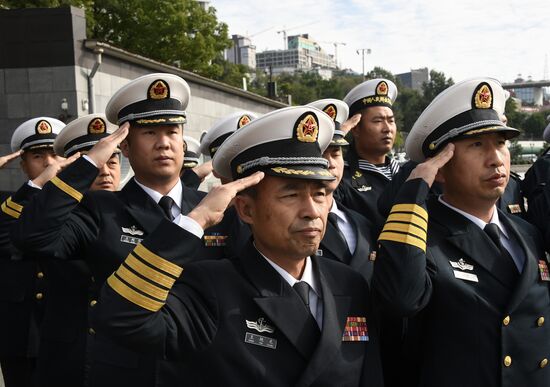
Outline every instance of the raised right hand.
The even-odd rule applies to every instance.
[[[257,172],[247,177],[242,178],[229,183],[214,187],[188,215],[188,216],[196,221],[204,230],[217,224],[223,219],[224,212],[229,206],[237,193],[249,187],[256,185],[264,178],[264,172]]]
[[[117,130],[108,136],[103,138],[96,144],[90,150],[86,155],[95,163],[98,168],[102,168],[104,164],[108,161],[116,150],[119,145],[126,137],[128,133],[130,125],[127,121],[117,129]]]
[[[22,150],[19,150],[17,151],[7,155],[3,156],[0,157],[0,169],[7,165],[9,162],[16,158],[20,156],[23,152]]]
[[[80,153],[77,152],[68,158],[56,157],[54,161],[47,166],[46,168],[39,176],[32,180],[33,183],[40,187],[42,187],[62,170],[73,162],[80,157]]]
[[[428,159],[422,163],[418,164],[415,169],[412,170],[407,180],[411,180],[417,178],[421,178],[427,182],[430,187],[431,187],[436,177],[438,171],[453,157],[454,151],[454,144],[449,142],[437,155],[433,157]]]

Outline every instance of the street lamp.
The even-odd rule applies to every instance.
[[[365,52],[367,55],[372,53],[370,48],[363,48],[361,49],[356,50],[356,52],[358,55],[362,55],[362,70],[363,80],[365,80]]]

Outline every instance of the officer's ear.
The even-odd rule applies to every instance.
[[[442,168],[438,170],[435,177],[435,181],[441,184],[444,184],[445,182],[445,174],[444,170],[445,166],[442,167]]]
[[[255,187],[250,187],[250,188],[238,194],[234,199],[234,207],[238,214],[241,220],[245,223],[252,225],[253,223],[253,216],[256,202],[255,198],[256,196]]]
[[[126,138],[121,142],[120,147],[122,153],[127,159],[129,156],[129,140]]]

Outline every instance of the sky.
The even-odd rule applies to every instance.
[[[267,49],[283,49],[283,34],[276,32],[286,28],[288,35],[307,33],[329,53],[335,54],[333,41],[347,44],[337,46],[338,61],[342,68],[351,68],[358,73],[362,73],[362,56],[355,51],[370,48],[372,54],[365,54],[365,73],[376,65],[396,74],[424,67],[442,72],[455,81],[477,76],[488,76],[496,78],[504,83],[513,81],[520,74],[526,80],[530,75],[534,81],[550,77],[550,0],[524,0],[520,1],[500,0],[377,0],[272,0],[268,1],[248,0],[211,0],[210,5],[216,8],[218,20],[226,23],[229,28],[229,34],[249,35],[258,53]]]

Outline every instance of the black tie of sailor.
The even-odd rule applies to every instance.
[[[500,252],[502,259],[499,263],[501,267],[496,268],[503,276],[510,285],[514,285],[519,277],[519,272],[517,267],[512,257],[506,248],[502,245],[501,238],[501,233],[499,227],[494,223],[490,223],[485,226],[484,231],[490,238],[496,246]]]
[[[307,310],[307,318],[303,327],[298,327],[301,332],[298,345],[303,346],[308,354],[312,354],[319,340],[320,334],[319,326],[311,312],[309,304],[309,293],[310,287],[308,283],[304,281],[294,283],[293,288],[299,296]]]
[[[173,203],[174,205],[174,200],[169,196],[163,196],[160,200],[158,204],[162,209],[165,215],[170,221],[174,221],[174,217],[171,210]]]
[[[342,246],[345,246],[345,252],[343,257],[338,257],[345,263],[349,263],[352,257],[352,254],[346,239],[338,224],[338,217],[334,212],[329,212],[327,220],[332,226],[336,231],[337,238],[339,239]]]

